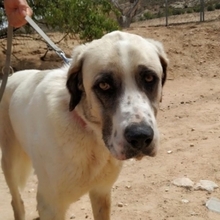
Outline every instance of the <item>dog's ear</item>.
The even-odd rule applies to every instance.
[[[83,60],[83,56],[85,49],[86,46],[85,45],[81,45],[79,46],[78,46],[74,49],[72,57],[71,64],[68,71],[67,80],[66,85],[71,97],[70,99],[69,106],[69,111],[73,111],[77,104],[80,102],[82,94],[83,88],[82,72]]]
[[[156,48],[160,61],[162,68],[163,72],[162,79],[162,85],[163,87],[165,83],[167,78],[167,68],[169,61],[165,52],[163,46],[159,41],[154,41],[156,40],[149,39],[151,43],[153,43]],[[160,102],[162,102],[162,90],[161,93]]]
[[[160,61],[162,66],[163,72],[162,81],[162,85],[163,87],[165,83],[167,78],[167,73],[168,59],[167,61],[166,57],[159,55]]]
[[[162,81],[162,86],[164,85],[167,77],[167,68],[169,61],[165,52],[162,44],[158,41],[156,41],[152,39],[148,39],[156,48],[161,64],[163,72]]]

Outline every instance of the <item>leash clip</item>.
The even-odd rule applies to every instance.
[[[11,76],[14,72],[13,68],[11,66],[7,67],[5,65],[2,69],[2,73],[3,75],[8,74],[8,76]]]
[[[27,15],[26,14],[26,18],[25,16],[26,21],[30,24],[32,28],[34,28],[35,32],[36,30],[37,32],[47,43],[57,54],[60,58],[61,57],[66,64],[69,65],[69,64],[71,60],[72,59],[70,59],[66,57],[64,52],[56,45],[51,41],[51,40],[38,25],[34,22],[32,18]]]
[[[71,59],[66,57],[64,52],[62,51],[56,51],[57,55],[61,57],[66,64],[69,65],[71,61]]]

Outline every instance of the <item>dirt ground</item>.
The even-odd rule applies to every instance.
[[[137,23],[125,31],[156,39],[162,42],[168,55],[170,62],[168,70],[168,79],[164,88],[163,99],[158,117],[158,122],[161,135],[161,143],[158,155],[152,159],[147,157],[139,161],[129,160],[124,163],[124,167],[112,191],[112,220],[119,220],[123,219],[130,220],[220,220],[220,214],[211,211],[206,208],[205,203],[210,197],[216,197],[220,199],[220,188],[215,189],[211,194],[205,191],[182,188],[172,184],[173,180],[179,177],[187,177],[195,182],[204,179],[213,181],[220,186],[220,20],[203,23],[191,23],[182,25],[166,27],[150,27],[148,22]],[[40,61],[40,57],[44,52],[45,44],[28,39],[24,42],[15,39],[14,49],[13,64],[14,69],[33,68],[53,68],[61,65],[60,60],[50,51],[47,57],[47,61]],[[36,190],[37,180],[33,174],[30,179],[22,195],[25,203],[27,220],[31,220],[37,216],[36,207]],[[0,220],[13,220],[9,191],[5,183],[2,171],[0,171]],[[76,203],[72,205],[68,211],[66,219],[93,219],[90,204],[86,195]],[[59,45],[69,55],[75,44],[70,39]],[[4,58],[0,52],[2,66]]]

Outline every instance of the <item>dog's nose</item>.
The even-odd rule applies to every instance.
[[[152,128],[149,125],[145,124],[139,124],[135,123],[126,127],[124,134],[124,136],[127,142],[134,148],[140,150],[143,148],[149,146],[152,141],[154,136],[154,132]]]

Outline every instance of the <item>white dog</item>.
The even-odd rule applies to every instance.
[[[77,200],[84,194],[89,192],[95,220],[110,220],[110,198],[111,188],[118,176],[122,165],[122,161],[131,158],[140,158],[145,155],[155,156],[158,146],[158,131],[155,117],[162,94],[162,87],[166,79],[167,58],[161,44],[153,40],[143,38],[137,35],[116,31],[85,45],[78,46],[73,52],[71,66],[58,69],[41,71],[37,70],[26,70],[15,73],[9,80],[0,108],[0,143],[2,151],[2,168],[12,196],[12,204],[16,220],[25,220],[24,206],[19,191],[24,185],[33,166],[39,181],[37,193],[38,211],[41,220],[63,220],[69,205]]]

